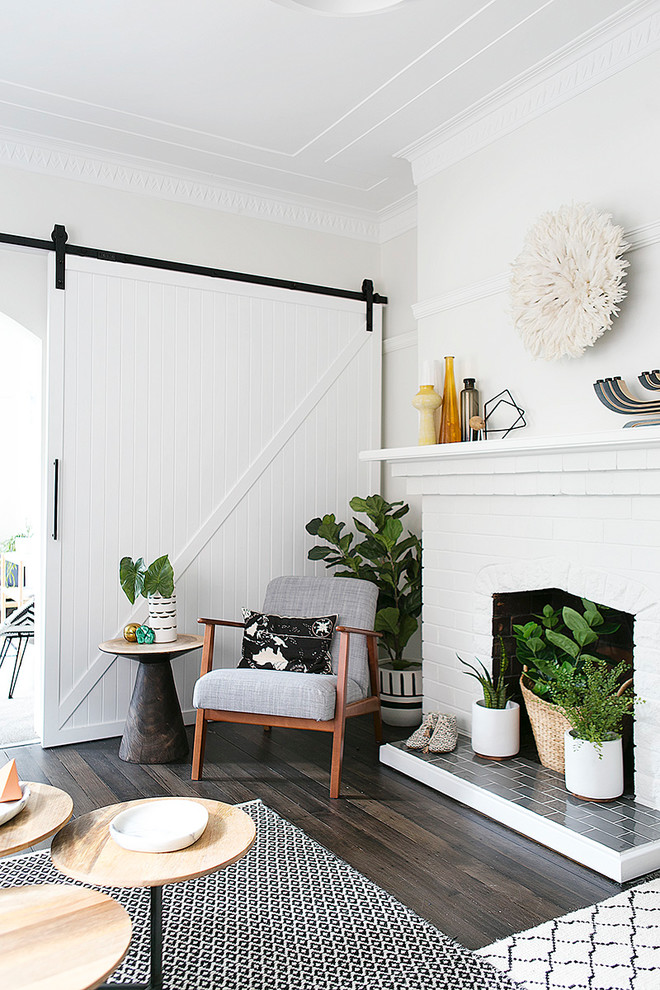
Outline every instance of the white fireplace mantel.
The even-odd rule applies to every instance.
[[[529,458],[538,455],[551,455],[605,453],[624,453],[641,450],[660,449],[660,426],[648,426],[597,433],[562,436],[537,436],[515,433],[504,439],[498,437],[482,441],[441,444],[364,451],[360,453],[360,460],[392,463],[394,474],[407,475],[406,465],[426,465],[425,473],[460,473],[460,462],[482,461],[508,459],[515,471],[515,457]],[[413,469],[411,473],[418,474],[419,470]],[[499,472],[502,468],[493,468]]]

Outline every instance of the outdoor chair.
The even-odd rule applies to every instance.
[[[33,598],[11,614],[9,618],[0,626],[0,636],[2,643],[0,650],[0,669],[9,654],[10,646],[15,650],[14,666],[7,698],[12,699],[29,640],[34,638],[34,600]]]
[[[273,579],[267,587],[262,612],[279,616],[296,617],[338,616],[331,647],[332,674],[294,672],[275,669],[213,669],[215,631],[217,626],[245,628],[245,623],[207,618],[198,619],[205,627],[200,678],[194,688],[193,704],[197,711],[191,778],[198,781],[202,775],[207,725],[214,721],[262,725],[267,732],[272,727],[300,728],[333,733],[330,785],[330,798],[339,798],[346,719],[373,712],[376,740],[380,744],[382,733],[378,680],[377,641],[379,634],[373,631],[378,593],[376,586],[367,581],[345,578],[287,576]]]

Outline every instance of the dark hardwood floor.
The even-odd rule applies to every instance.
[[[217,724],[209,728],[204,779],[198,783],[190,781],[190,762],[151,766],[132,765],[118,760],[118,739],[44,750],[36,745],[3,749],[3,762],[15,756],[21,778],[52,783],[72,794],[76,816],[113,802],[170,794],[197,795],[233,803],[259,798],[463,945],[473,949],[619,892],[620,886],[530,841],[378,763],[370,716],[349,720],[341,800],[328,799],[330,739],[326,734],[274,728],[266,735],[259,727]],[[385,729],[389,739],[400,738],[407,733]]]

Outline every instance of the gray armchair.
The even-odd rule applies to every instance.
[[[377,665],[377,633],[373,631],[378,591],[372,583],[354,578],[291,577],[274,578],[268,585],[262,610],[266,613],[286,616],[311,617],[337,613],[338,619],[332,646],[332,675],[249,669],[213,669],[215,626],[243,627],[243,623],[217,619],[199,618],[205,629],[200,678],[194,687],[193,704],[197,711],[191,779],[199,780],[202,774],[208,721],[217,721],[263,725],[266,731],[272,726],[310,729],[333,733],[330,787],[330,797],[339,798],[346,718],[373,712],[376,740],[380,744],[382,734]]]

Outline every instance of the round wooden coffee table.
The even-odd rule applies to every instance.
[[[94,886],[149,887],[151,898],[150,929],[151,971],[150,990],[162,990],[162,885],[183,881],[212,873],[241,859],[249,850],[254,842],[256,831],[253,820],[239,808],[216,801],[193,798],[207,809],[209,816],[207,827],[199,839],[187,848],[172,853],[149,853],[129,851],[119,846],[110,836],[108,826],[115,816],[128,808],[167,800],[167,798],[154,798],[144,801],[133,801],[105,807],[73,820],[58,833],[52,844],[51,859],[56,868],[68,876]],[[129,984],[118,984],[125,990]]]
[[[73,802],[70,795],[58,788],[42,783],[26,782],[30,789],[31,795],[24,809],[15,817],[0,827],[0,857],[16,853],[49,837],[69,821],[73,811]]]
[[[0,966],[4,986],[13,990],[87,990],[97,986],[113,972],[125,956],[131,941],[132,925],[126,910],[109,896],[99,892],[64,884],[37,884],[12,888],[0,892]]]
[[[146,764],[162,764],[185,758],[189,749],[171,666],[171,660],[200,648],[203,644],[203,637],[196,635],[179,635],[176,641],[165,643],[141,644],[129,642],[122,638],[104,642],[99,645],[100,651],[138,661],[139,665],[118,756],[126,762]]]

